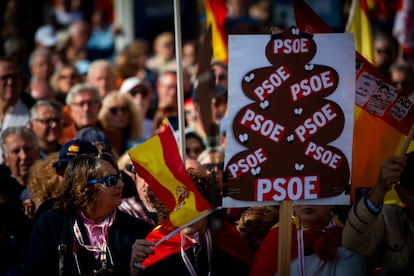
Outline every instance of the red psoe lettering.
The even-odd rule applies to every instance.
[[[335,111],[333,107],[330,103],[328,103],[320,109],[313,113],[311,117],[307,118],[304,122],[295,129],[295,133],[301,142],[305,141],[319,130],[328,124],[332,120],[337,117],[337,113]]]
[[[283,126],[266,117],[261,114],[254,111],[250,109],[246,109],[246,110],[240,122],[240,124],[267,138],[276,142],[279,142],[282,136],[284,135],[286,128]]]
[[[305,176],[285,177],[275,178],[259,179],[255,181],[255,195],[256,201],[273,201],[294,200],[311,199],[315,199],[319,198],[319,176],[315,175],[310,176]]]

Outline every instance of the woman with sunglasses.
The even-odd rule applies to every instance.
[[[102,106],[98,115],[98,119],[112,146],[112,150],[117,159],[129,149],[139,144],[145,140],[143,136],[143,117],[132,100],[130,94],[122,94],[117,91],[114,91],[105,96],[102,103]]]
[[[25,275],[129,275],[131,250],[132,244],[138,239],[142,239],[151,231],[152,227],[144,221],[135,218],[118,210],[117,206],[121,203],[121,193],[124,185],[119,176],[119,170],[112,156],[108,154],[90,154],[86,155],[79,155],[70,161],[64,175],[62,190],[55,203],[53,209],[44,213],[36,220],[29,245],[24,268]]]

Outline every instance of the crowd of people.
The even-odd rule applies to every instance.
[[[112,22],[105,6],[95,5],[90,11],[91,15],[87,21],[76,1],[57,1],[53,11],[54,21],[39,27],[33,38],[33,47],[27,56],[21,56],[23,43],[4,38],[4,55],[0,59],[0,276],[24,275],[275,275],[278,271],[278,206],[258,206],[246,208],[219,208],[208,216],[187,227],[175,236],[156,246],[156,241],[165,235],[156,229],[169,215],[168,209],[154,194],[146,180],[136,171],[127,152],[157,134],[169,123],[177,131],[179,113],[174,33],[168,31],[160,32],[153,41],[138,39],[130,42],[119,52],[115,51],[114,38],[123,31]],[[386,160],[380,170],[377,183],[367,183],[374,187],[353,206],[342,209],[332,205],[295,205],[292,212],[291,275],[409,275],[414,263],[414,154],[401,157],[393,156]],[[185,130],[185,165],[190,177],[204,198],[215,207],[220,207],[226,180],[224,170],[227,125],[228,67],[225,61],[211,60],[209,126],[202,118],[204,108],[197,92],[197,59],[201,39],[183,42],[183,87]],[[414,99],[414,75],[411,61],[401,54],[398,43],[390,33],[377,31],[374,42],[374,64],[408,99]],[[384,196],[394,186],[401,201],[400,205],[384,205]],[[265,1],[251,1],[256,12],[266,10]],[[231,13],[247,12],[245,7],[240,10],[233,7]],[[264,27],[258,26],[243,31],[247,33]]]

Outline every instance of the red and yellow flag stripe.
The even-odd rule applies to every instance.
[[[184,164],[179,154],[178,147],[173,132],[169,126],[163,132],[149,139],[140,145],[130,150],[129,155],[137,171],[147,182],[156,196],[164,203],[170,212],[169,217],[163,225],[163,229],[169,232],[188,223],[197,218],[205,214],[211,207],[211,206],[198,190],[191,180],[187,172]]]

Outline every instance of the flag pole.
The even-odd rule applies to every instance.
[[[402,147],[400,151],[400,156],[405,156],[405,155],[410,144],[414,134],[414,123],[413,123],[408,134]]]
[[[291,233],[292,225],[291,219],[292,213],[292,205],[293,205],[291,200],[285,200],[280,203],[279,210],[279,227],[278,246],[279,244],[278,251],[278,275],[283,276],[289,276],[290,274],[291,251],[291,247],[292,231]]]
[[[185,164],[185,132],[184,109],[184,95],[183,88],[182,53],[182,46],[181,23],[180,4],[180,0],[174,0],[174,15],[175,37],[175,49],[177,72],[177,92],[179,129],[178,128],[179,134],[179,151],[182,159]]]

